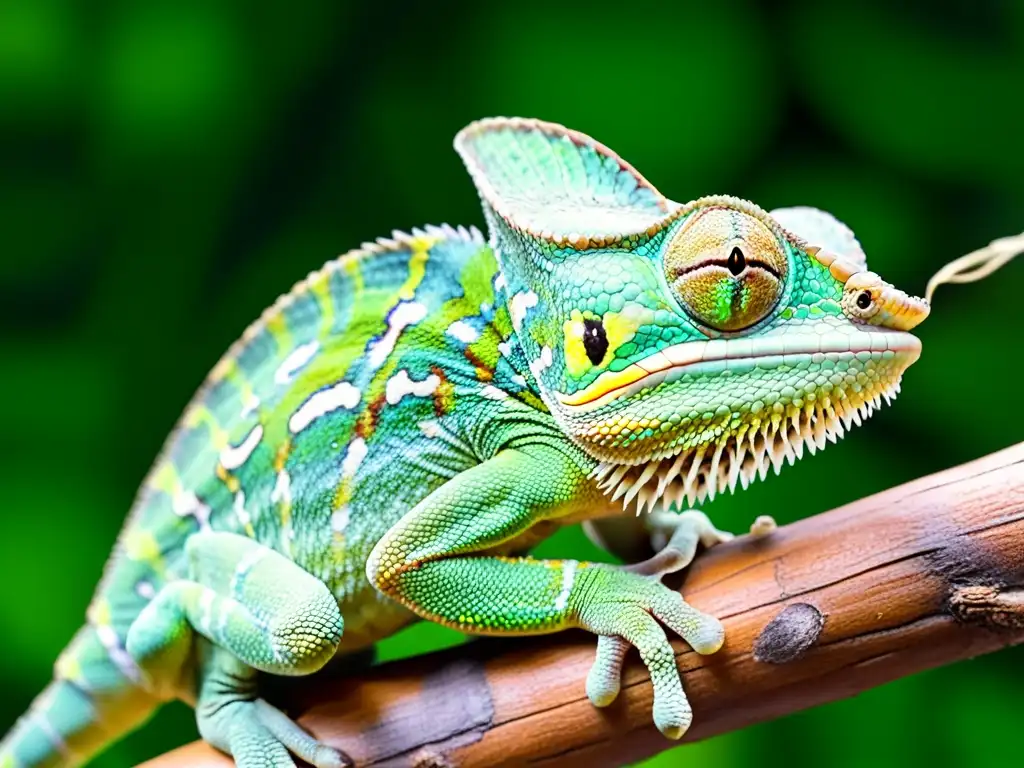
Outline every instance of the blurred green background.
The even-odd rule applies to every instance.
[[[920,294],[931,272],[956,256],[1024,228],[1024,2],[853,2],[590,3],[576,10],[543,2],[428,4],[294,0],[280,4],[202,0],[72,3],[59,0],[0,1],[0,396],[3,401],[0,631],[0,730],[5,730],[49,677],[51,662],[76,628],[134,492],[170,427],[209,367],[262,307],[323,261],[370,238],[429,222],[481,223],[476,196],[449,142],[470,119],[497,114],[534,116],[565,123],[611,145],[674,200],[727,191],[772,207],[806,203],[830,209],[858,232],[874,269],[902,288]],[[940,289],[932,317],[921,329],[925,354],[906,376],[902,398],[838,446],[710,509],[722,526],[742,530],[757,512],[792,520],[1010,445],[1024,436],[1020,396],[1023,262],[980,284]],[[1001,764],[1006,735],[1019,729],[1022,648],[909,678],[842,702],[670,752],[646,764],[740,766],[773,759],[790,766],[939,764]],[[95,764],[126,766],[197,736],[190,710],[176,704]],[[423,624],[387,642],[385,659],[454,642],[454,634]],[[545,544],[544,551],[580,556],[589,545],[572,529]]]

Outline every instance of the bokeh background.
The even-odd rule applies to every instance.
[[[327,259],[376,236],[430,222],[481,223],[476,196],[449,142],[471,119],[494,114],[534,116],[565,123],[610,144],[674,200],[728,191],[770,207],[807,203],[830,209],[856,229],[873,267],[896,285],[921,294],[928,276],[944,262],[1024,226],[1024,2],[815,2],[591,3],[575,9],[546,2],[423,4],[297,0],[276,4],[211,0],[108,1],[2,0],[0,8],[0,425],[0,627],[0,731],[7,728],[49,677],[52,661],[76,628],[134,492],[182,407],[218,356],[265,305]],[[722,526],[742,530],[757,512],[792,520],[1010,445],[1024,437],[1020,392],[1023,262],[980,284],[939,289],[933,316],[920,328],[925,355],[906,375],[903,397],[839,445],[738,496],[716,499],[710,510]],[[666,753],[646,764],[740,766],[772,760],[790,766],[996,765],[1015,762],[1006,740],[1019,732],[1023,648],[909,678],[851,699]],[[197,736],[190,710],[172,704],[146,728],[112,749],[96,766],[127,766]],[[391,659],[461,640],[453,633],[422,624],[386,642],[381,655]],[[576,529],[544,544],[544,551],[583,557],[591,551]]]

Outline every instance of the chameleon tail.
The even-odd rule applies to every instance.
[[[138,673],[119,645],[115,646],[94,627],[87,626],[80,630],[55,665],[55,678],[35,700],[0,744],[0,768],[65,768],[85,762],[107,745],[143,723],[161,702],[136,684]]]

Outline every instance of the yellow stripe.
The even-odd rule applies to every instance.
[[[321,312],[321,321],[320,336],[323,340],[328,337],[333,327],[335,319],[334,304],[329,288],[330,275],[326,269],[316,274],[309,284],[309,289],[316,299]]]
[[[638,381],[650,374],[638,365],[634,364],[618,372],[607,372],[601,375],[587,387],[571,395],[564,395],[558,394],[558,399],[563,405],[576,406],[592,402],[609,393]]]
[[[290,350],[292,347],[292,340],[290,331],[285,317],[284,310],[275,313],[266,320],[266,328],[275,340],[280,351]]]
[[[408,301],[414,297],[415,291],[425,276],[426,264],[429,257],[429,250],[438,242],[438,238],[426,236],[414,237],[410,242],[411,254],[409,262],[409,276],[398,292],[399,299]]]
[[[357,299],[364,290],[364,285],[359,258],[348,258],[343,260],[342,265],[347,275],[352,282],[353,297]]]
[[[238,388],[240,395],[240,401],[243,406],[257,398],[251,382],[245,373],[239,366],[235,357],[231,357],[223,363],[222,377]]]
[[[229,435],[211,411],[204,404],[196,404],[187,411],[183,421],[184,427],[193,428],[204,424],[209,428],[211,435],[211,442],[218,452],[222,450],[229,445]]]
[[[164,578],[164,565],[160,547],[152,533],[141,528],[134,527],[125,532],[122,541],[123,551],[130,560],[145,563],[150,566],[159,577]]]
[[[55,676],[59,679],[67,680],[80,686],[84,685],[84,677],[80,662],[74,651],[69,649],[60,655],[55,665]]]
[[[240,488],[240,482],[237,477],[230,474],[226,468],[218,461],[215,470],[216,477],[223,482],[230,492],[233,494],[237,493]]]

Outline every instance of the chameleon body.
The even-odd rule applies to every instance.
[[[666,628],[707,654],[722,645],[723,627],[662,585],[656,575],[686,563],[697,543],[724,539],[701,515],[676,510],[754,479],[834,440],[897,390],[902,372],[919,356],[920,343],[908,332],[929,309],[871,273],[853,233],[829,215],[806,207],[768,213],[749,202],[723,196],[673,204],[609,149],[580,133],[533,120],[494,119],[476,122],[459,133],[455,144],[481,194],[490,237],[468,228],[432,227],[380,240],[325,265],[267,310],[217,364],[187,409],[142,487],[88,612],[88,622],[56,663],[55,679],[0,745],[1,768],[77,764],[147,717],[161,702],[178,696],[194,704],[202,737],[244,766],[293,765],[293,755],[318,766],[340,765],[343,754],[316,741],[258,696],[255,671],[299,676],[344,659],[419,617],[477,634],[535,634],[582,626],[599,635],[597,659],[586,690],[598,706],[614,699],[624,653],[636,645],[653,678],[655,723],[669,737],[679,737],[691,721]],[[655,510],[637,524],[657,528],[676,556],[644,570],[526,556],[529,548],[563,524],[602,518],[625,510]]]

